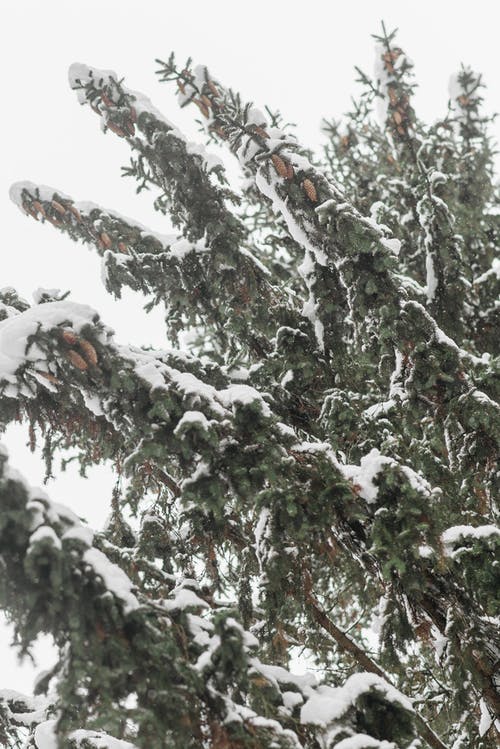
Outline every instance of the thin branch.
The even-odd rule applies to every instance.
[[[374,662],[357,644],[335,625],[333,621],[329,618],[311,592],[307,592],[305,600],[306,606],[314,619],[335,641],[339,648],[344,652],[349,653],[364,670],[377,675],[384,679],[389,684],[397,688],[387,673]],[[430,727],[423,717],[415,711],[414,714],[415,722],[422,737],[433,749],[448,749]]]

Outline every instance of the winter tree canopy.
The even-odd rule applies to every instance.
[[[156,211],[169,216],[177,233],[162,236],[108,208],[70,197],[58,188],[19,181],[10,196],[26,215],[86,244],[100,256],[102,281],[112,296],[127,286],[165,308],[165,349],[119,342],[93,307],[52,290],[39,290],[31,305],[8,286],[0,290],[0,427],[23,421],[32,444],[42,446],[48,479],[71,454],[83,468],[109,461],[118,478],[105,528],[94,530],[43,491],[31,488],[0,451],[0,605],[14,625],[21,651],[27,651],[40,633],[52,635],[59,657],[53,669],[39,677],[33,696],[0,690],[0,744],[28,749],[419,749],[491,749],[498,739],[500,696],[498,610],[500,532],[495,525],[500,431],[499,384],[500,196],[494,180],[490,116],[481,110],[481,77],[465,66],[452,77],[447,111],[431,126],[419,120],[413,104],[414,83],[412,62],[386,30],[376,39],[378,67],[373,79],[358,70],[363,92],[343,121],[324,121],[325,150],[312,154],[272,108],[257,109],[203,66],[158,60],[160,81],[177,86],[179,103],[199,119],[204,141],[221,143],[238,162],[244,180],[234,186],[220,158],[187,138],[145,96],[128,88],[118,74],[74,63],[68,77],[79,103],[92,109],[105,133],[127,140],[133,156],[123,172],[152,194]],[[298,676],[289,663],[300,652],[311,668]]]

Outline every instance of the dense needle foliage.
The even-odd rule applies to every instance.
[[[80,103],[93,109],[104,131],[127,140],[134,155],[124,172],[153,193],[155,209],[169,216],[178,234],[159,235],[109,209],[72,199],[57,189],[25,182],[14,184],[11,196],[24,213],[92,246],[101,257],[105,288],[117,298],[124,286],[147,294],[149,307],[164,305],[168,347],[160,351],[118,343],[93,309],[47,291],[28,304],[10,287],[0,291],[0,428],[16,420],[26,422],[31,441],[42,445],[49,477],[57,468],[56,458],[77,454],[83,468],[110,460],[118,478],[106,527],[98,533],[40,491],[31,489],[0,453],[0,600],[25,651],[41,632],[52,634],[60,656],[52,671],[38,679],[35,697],[0,691],[0,743],[8,747],[106,749],[272,749],[418,749],[486,749],[495,745],[499,704],[498,646],[499,532],[494,523],[500,425],[499,396],[499,194],[494,182],[490,118],[481,111],[481,78],[466,67],[452,78],[448,111],[431,126],[420,121],[414,109],[412,63],[386,30],[377,40],[375,79],[358,70],[363,92],[342,122],[324,122],[325,146],[321,155],[305,150],[279,116],[247,103],[203,67],[158,61],[160,80],[176,85],[180,105],[191,107],[207,137],[238,158],[244,179],[236,188],[228,182],[223,162],[191,142],[142,95],[128,89],[115,73],[75,63],[69,79]],[[317,674],[295,675],[289,658],[304,655]]]

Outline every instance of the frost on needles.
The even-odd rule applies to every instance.
[[[154,196],[154,208],[170,217],[176,233],[162,236],[115,211],[68,196],[58,188],[20,181],[10,195],[23,213],[97,250],[105,289],[117,298],[126,286],[165,307],[165,349],[157,350],[117,341],[96,310],[49,290],[37,290],[32,306],[8,286],[0,291],[0,425],[25,422],[33,445],[42,445],[49,478],[70,449],[85,467],[111,460],[123,488],[113,493],[107,527],[95,531],[44,492],[32,489],[0,453],[0,604],[14,624],[18,645],[27,652],[40,632],[52,635],[59,655],[55,666],[37,680],[34,696],[0,690],[0,743],[9,747],[91,749],[418,749],[488,749],[495,745],[499,727],[498,550],[495,499],[498,495],[499,409],[499,193],[494,181],[490,117],[481,110],[481,77],[464,67],[452,78],[447,111],[432,126],[419,121],[413,105],[414,79],[412,62],[385,29],[378,40],[375,78],[358,70],[362,91],[343,121],[324,122],[325,146],[319,155],[305,149],[279,115],[246,102],[203,67],[159,61],[159,78],[176,86],[180,105],[192,109],[208,142],[219,142],[238,160],[244,180],[236,190],[227,180],[223,161],[187,138],[143,95],[127,88],[117,74],[75,63],[68,77],[80,103],[94,111],[104,132],[128,141],[133,157],[124,171]],[[311,669],[299,676],[289,664],[300,653]]]

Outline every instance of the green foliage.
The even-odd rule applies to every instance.
[[[419,120],[413,105],[413,64],[382,26],[375,81],[358,69],[362,92],[343,122],[324,123],[326,144],[321,158],[301,146],[279,114],[263,113],[190,60],[180,69],[173,55],[159,67],[160,80],[177,84],[180,106],[195,106],[208,141],[222,142],[239,161],[245,180],[240,191],[230,189],[222,163],[191,143],[140,94],[129,90],[113,73],[72,65],[69,78],[81,104],[91,106],[104,129],[128,142],[134,155],[124,174],[155,194],[154,208],[169,215],[179,235],[162,237],[108,209],[75,201],[56,190],[27,183],[14,186],[11,195],[23,212],[94,248],[102,259],[105,288],[118,298],[124,286],[152,297],[147,307],[165,304],[168,350],[119,345],[94,311],[47,292],[31,307],[9,287],[0,294],[1,428],[16,419],[28,421],[32,446],[41,435],[48,477],[54,473],[54,455],[80,460],[81,468],[109,459],[118,473],[109,522],[102,533],[91,534],[77,519],[29,490],[1,456],[0,501],[0,603],[15,624],[18,643],[27,651],[39,632],[51,633],[61,654],[55,670],[39,689],[49,695],[34,719],[28,697],[16,714],[13,696],[0,694],[0,736],[28,735],[28,746],[45,749],[36,729],[55,732],[68,747],[266,749],[465,747],[489,749],[495,744],[494,716],[498,710],[498,530],[495,526],[500,428],[498,359],[499,223],[489,116],[481,112],[481,78],[465,67],[454,77],[447,114],[430,126]],[[290,667],[296,653],[305,654],[321,675],[295,675]]]

